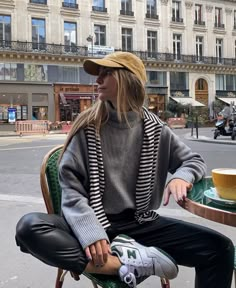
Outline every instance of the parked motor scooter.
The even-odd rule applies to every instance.
[[[219,113],[217,117],[217,121],[215,125],[216,129],[214,131],[214,139],[218,139],[216,138],[221,135],[224,136],[231,136],[231,139],[234,140],[236,139],[236,114],[235,107],[233,107],[233,112],[228,120],[228,127],[226,127],[227,125],[227,118],[225,118],[222,112]]]

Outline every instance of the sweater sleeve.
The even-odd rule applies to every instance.
[[[109,242],[108,237],[104,229],[98,220],[93,210],[89,204],[89,174],[88,157],[86,137],[84,131],[80,130],[72,139],[65,151],[59,165],[59,179],[62,190],[62,211],[65,218],[81,245],[83,249],[95,242],[102,239],[106,239]]]
[[[205,176],[206,172],[206,165],[202,157],[198,153],[194,152],[184,143],[180,140],[178,136],[171,131],[169,127],[163,126],[162,136],[163,142],[162,144],[165,145],[165,149],[169,149],[167,155],[169,155],[168,160],[168,170],[172,175],[168,178],[168,182],[175,178],[179,178],[191,183],[197,182]]]

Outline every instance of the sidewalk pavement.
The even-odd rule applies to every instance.
[[[220,136],[216,138],[215,140],[213,136],[215,127],[203,127],[205,128],[200,127],[198,130],[198,134],[197,136],[197,132],[195,128],[194,127],[193,132],[191,128],[178,128],[172,130],[176,133],[176,134],[189,140],[202,142],[211,143],[225,144],[232,145],[236,145],[236,140],[231,140],[231,136]],[[16,132],[12,131],[0,131],[0,137],[12,137],[10,136],[20,137]],[[50,131],[48,132],[50,133],[45,135],[65,134],[66,134],[64,131],[60,130],[52,130],[54,131]],[[40,136],[40,134],[27,134],[27,136],[31,136],[35,135]]]

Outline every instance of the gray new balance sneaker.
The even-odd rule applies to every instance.
[[[136,278],[140,278],[147,277],[153,275],[158,276],[162,278],[172,279],[176,277],[178,273],[178,267],[174,259],[166,253],[160,249],[155,247],[147,247],[142,245],[138,243],[133,239],[125,235],[120,234],[114,239],[111,244],[111,250],[113,254],[119,257],[119,259],[123,265],[119,268],[119,275],[122,281],[129,285],[131,287],[136,287]]]

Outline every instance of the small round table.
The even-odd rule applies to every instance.
[[[179,204],[183,208],[194,214],[207,219],[220,223],[236,227],[236,206],[231,207],[227,205],[227,206],[215,203],[216,202],[212,201],[204,195],[204,192],[214,186],[211,177],[206,177],[197,183],[193,185],[192,190],[188,194],[186,200]]]

